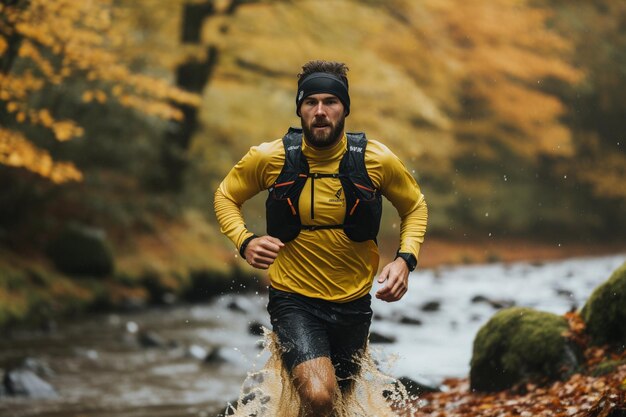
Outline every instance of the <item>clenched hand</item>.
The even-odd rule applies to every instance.
[[[259,269],[268,269],[277,257],[280,250],[284,247],[284,243],[279,240],[279,239],[266,235],[251,240],[248,244],[244,252],[246,261],[252,266]]]
[[[382,283],[386,283],[376,292],[375,296],[383,301],[392,302],[400,300],[408,290],[408,282],[409,270],[405,261],[401,258],[396,258],[395,260],[384,267],[377,281],[382,284]]]

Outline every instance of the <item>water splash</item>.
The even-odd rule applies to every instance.
[[[265,328],[265,348],[271,356],[261,371],[248,374],[244,382],[236,405],[227,407],[224,415],[236,417],[298,417],[302,415],[299,396],[286,370],[282,365],[275,334]],[[416,412],[417,397],[409,395],[403,385],[395,379],[381,372],[377,367],[368,348],[361,361],[361,372],[355,381],[353,392],[347,395],[337,394],[336,407],[333,417],[412,417]]]

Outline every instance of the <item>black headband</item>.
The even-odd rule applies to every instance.
[[[333,74],[322,72],[315,72],[299,80],[298,85],[298,91],[296,99],[296,114],[300,117],[299,109],[303,99],[313,94],[326,93],[334,95],[342,102],[347,116],[350,111],[350,98],[348,92],[348,85],[343,79]]]

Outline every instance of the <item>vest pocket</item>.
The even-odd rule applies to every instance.
[[[353,200],[347,214],[344,230],[350,239],[357,241],[375,240],[377,234],[379,230],[381,213],[381,195],[371,188],[361,184],[353,183],[352,191],[353,195]]]
[[[296,181],[288,181],[275,184],[269,191],[269,197],[266,201],[266,205],[267,233],[271,236],[278,238],[283,242],[287,242],[294,239],[300,233],[300,221],[297,209],[298,200],[296,191],[294,187],[296,187]]]

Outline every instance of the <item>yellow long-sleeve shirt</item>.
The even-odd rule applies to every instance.
[[[302,230],[296,239],[286,243],[268,272],[271,285],[277,289],[336,302],[347,302],[369,293],[379,265],[379,255],[376,243],[372,241],[356,242],[349,239],[341,229]],[[280,173],[283,166],[285,153],[281,138],[252,148],[227,175],[215,193],[214,208],[222,232],[239,248],[245,239],[254,234],[246,229],[241,210],[243,203],[258,193],[271,187]],[[401,219],[400,238],[400,251],[411,253],[417,257],[424,238],[427,220],[427,207],[419,186],[399,159],[386,146],[375,140],[368,140],[365,157],[367,171],[375,186],[396,208]],[[312,180],[308,178],[299,200],[299,211],[302,223],[309,225],[342,224],[345,214],[345,199],[339,178],[319,178],[315,180],[313,194],[311,190]],[[346,147],[347,140],[345,136],[331,148],[321,150],[312,148],[302,141],[302,151],[308,162],[311,173],[337,173]]]

